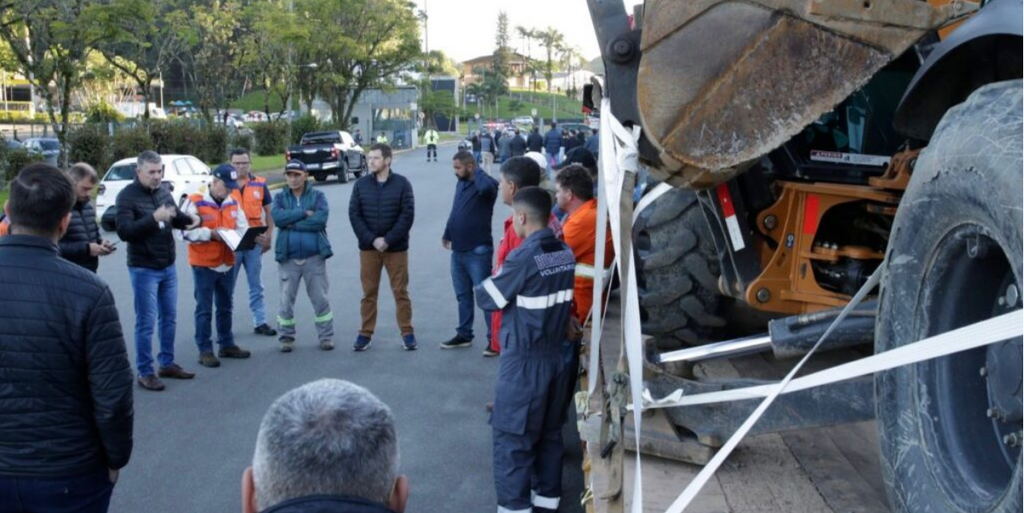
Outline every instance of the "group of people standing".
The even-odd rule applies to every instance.
[[[580,340],[574,335],[589,319],[594,276],[607,272],[612,258],[610,236],[604,262],[596,262],[595,160],[580,158],[559,166],[553,181],[546,180],[543,163],[527,155],[510,157],[501,164],[497,179],[482,170],[472,152],[459,151],[452,160],[457,189],[440,245],[451,252],[451,275],[458,305],[458,323],[453,338],[441,343],[442,350],[471,347],[476,307],[482,310],[487,328],[483,356],[501,356],[490,421],[494,434],[494,474],[499,512],[556,511],[560,500],[563,446],[560,435],[578,375]],[[13,183],[6,215],[11,235],[0,238],[0,282],[11,285],[0,299],[0,309],[19,321],[6,326],[5,349],[32,348],[13,352],[24,369],[42,369],[46,362],[31,355],[42,346],[68,349],[73,368],[59,380],[41,380],[36,372],[20,373],[13,390],[36,390],[25,397],[1,393],[0,426],[73,426],[58,434],[18,428],[15,442],[35,449],[16,457],[0,448],[0,499],[13,489],[28,510],[47,510],[53,502],[40,480],[1,477],[37,473],[40,457],[52,463],[46,471],[74,477],[104,470],[86,500],[104,512],[118,472],[131,453],[133,378],[113,297],[108,286],[94,274],[99,258],[116,250],[115,244],[100,238],[88,197],[97,180],[92,168],[75,166],[68,174],[44,164],[23,169]],[[234,150],[229,163],[216,167],[208,190],[176,201],[162,184],[163,164],[159,155],[148,150],[137,157],[136,179],[117,196],[117,231],[127,245],[129,274],[134,294],[137,384],[147,390],[164,390],[161,378],[190,379],[195,376],[175,361],[177,285],[174,231],[186,242],[194,282],[195,336],[201,366],[218,367],[222,358],[248,358],[251,354],[235,342],[232,324],[233,294],[238,274],[245,268],[255,333],[278,337],[281,352],[293,352],[299,331],[293,308],[302,281],[313,307],[317,346],[324,351],[334,348],[333,312],[330,305],[326,261],[334,254],[326,230],[331,207],[323,193],[308,184],[308,172],[302,161],[290,161],[285,168],[286,188],[272,196],[264,180],[251,173],[248,151]],[[373,339],[381,274],[387,272],[396,303],[397,321],[405,350],[417,350],[408,287],[409,233],[414,221],[414,194],[409,180],[391,170],[392,152],[387,144],[374,144],[366,155],[370,174],[354,183],[347,214],[359,246],[362,321],[352,349],[365,352]],[[261,279],[263,254],[272,251],[278,266],[281,293],[275,330],[268,322]],[[512,209],[495,252],[491,223],[497,198]],[[55,436],[96,440],[100,442],[66,449],[45,442]],[[262,229],[251,249],[236,250],[235,244],[249,229]],[[14,417],[20,401],[32,401],[45,396],[28,417]],[[245,482],[260,481],[258,448],[253,470]],[[151,346],[156,331],[160,348],[154,363]]]

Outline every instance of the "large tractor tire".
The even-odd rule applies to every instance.
[[[1022,259],[1022,82],[1018,80],[984,86],[946,114],[918,162],[895,219],[884,270],[876,332],[876,352],[882,352],[1004,313],[1021,307]],[[1019,338],[878,374],[875,378],[877,414],[883,472],[892,509],[899,513],[938,512],[965,513],[1020,513],[1022,507],[1020,434],[1022,427],[1022,342]]]
[[[718,285],[720,270],[715,246],[696,194],[690,190],[673,189],[659,198],[640,214],[633,228],[633,235],[641,308],[642,332],[655,338],[659,349],[666,350],[718,340],[716,334],[726,323],[722,314],[729,300],[720,293]]]

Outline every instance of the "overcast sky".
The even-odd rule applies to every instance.
[[[515,30],[515,26],[542,29],[552,26],[564,34],[567,42],[578,47],[588,60],[600,55],[586,0],[414,0],[421,10],[425,7],[428,13],[429,45],[431,50],[440,49],[459,62],[492,53],[494,49],[498,14],[502,9],[508,14],[513,46],[517,51],[521,51],[522,43]],[[623,0],[628,7],[628,12],[632,12],[632,5],[642,3],[641,0]],[[535,51],[534,58],[541,56]]]

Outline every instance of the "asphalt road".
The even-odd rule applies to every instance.
[[[328,263],[337,348],[329,353],[317,349],[310,304],[301,290],[296,307],[299,333],[294,353],[278,353],[276,338],[253,335],[244,276],[239,280],[233,317],[237,342],[254,353],[249,360],[223,360],[220,369],[199,367],[194,337],[192,278],[183,243],[178,245],[177,267],[179,282],[176,361],[199,375],[192,381],[167,380],[167,391],[156,393],[135,388],[135,449],[114,490],[111,513],[240,512],[240,481],[243,470],[250,464],[260,420],[270,404],[288,390],[318,378],[341,378],[366,387],[388,404],[395,414],[400,442],[401,470],[412,482],[408,512],[485,512],[496,510],[492,471],[492,440],[483,404],[491,399],[498,360],[482,358],[484,323],[477,315],[477,337],[471,349],[440,350],[437,344],[453,336],[458,315],[449,272],[449,254],[439,245],[454,193],[455,180],[450,163],[455,145],[439,147],[439,162],[426,164],[424,149],[396,156],[393,169],[411,179],[416,197],[416,219],[411,233],[410,286],[419,351],[402,351],[390,289],[382,285],[377,330],[371,350],[357,354],[350,349],[358,327],[360,293],[357,246],[346,216],[351,186],[332,180],[319,185],[332,207],[327,231],[335,253]],[[116,297],[130,357],[134,361],[132,292],[122,249],[101,261],[99,274],[109,283]],[[565,491],[560,511],[581,511],[578,499],[582,490],[581,453],[573,422],[567,424],[566,434]],[[269,253],[264,258],[264,280],[269,317],[274,319],[279,296],[276,264]],[[498,202],[493,222],[496,240],[509,209]]]

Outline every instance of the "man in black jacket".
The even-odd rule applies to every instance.
[[[412,187],[407,179],[391,171],[392,151],[387,144],[374,144],[368,153],[367,164],[371,173],[360,178],[353,187],[349,208],[349,218],[359,245],[362,289],[361,312],[362,324],[353,349],[360,352],[368,349],[375,328],[377,313],[377,300],[382,269],[386,269],[396,303],[397,320],[406,350],[415,350],[417,346],[412,323],[412,308],[408,290],[408,258],[409,234],[414,218],[414,199]]]
[[[59,257],[57,243],[68,227],[76,194],[66,174],[47,164],[32,164],[21,171],[10,187],[9,211],[12,222],[12,234],[0,240],[0,278],[4,291],[0,299],[0,510],[6,512],[106,512],[118,471],[128,463],[132,450],[133,413],[132,376],[113,295],[107,285],[95,275]]]
[[[117,212],[116,223],[119,237],[128,243],[127,259],[134,297],[136,320],[135,328],[136,362],[140,386],[147,390],[160,391],[164,389],[162,381],[154,374],[151,341],[157,317],[159,321],[160,351],[158,355],[160,377],[189,380],[195,376],[174,362],[174,347],[176,322],[177,278],[175,267],[175,242],[171,229],[192,229],[200,224],[200,218],[185,214],[177,207],[171,194],[162,186],[163,164],[160,155],[148,150],[141,153],[137,160],[136,179],[118,194],[116,201]]]
[[[98,269],[99,257],[111,254],[117,248],[109,241],[101,238],[96,219],[95,209],[90,200],[92,191],[98,182],[98,174],[88,163],[77,163],[68,170],[68,174],[73,183],[77,199],[71,213],[71,221],[66,232],[59,242],[60,255],[64,258],[94,272]]]
[[[527,148],[529,152],[542,152],[544,148],[544,136],[539,134],[539,127],[534,127],[529,135],[527,139]]]

